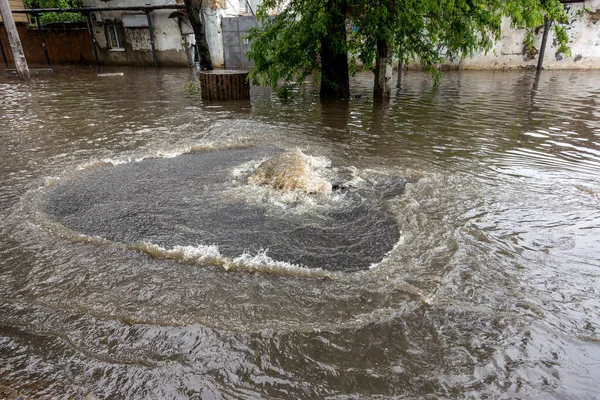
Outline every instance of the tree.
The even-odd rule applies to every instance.
[[[348,49],[346,38],[346,14],[348,7],[347,0],[293,0],[275,17],[269,16],[269,9],[277,8],[282,4],[282,0],[265,0],[257,10],[257,16],[263,28],[251,28],[248,37],[252,46],[247,56],[255,62],[255,69],[249,74],[254,83],[276,87],[281,80],[285,86],[293,82],[303,82],[307,76],[316,71],[315,79],[320,81],[320,93],[322,98],[348,98],[350,94],[349,86]]]
[[[350,96],[348,59],[347,57],[348,51],[346,39],[347,34],[346,29],[346,13],[348,7],[345,0],[326,0],[324,12],[330,18],[325,18],[326,27],[320,38],[320,54],[321,74],[320,97],[325,98],[344,99]]]
[[[254,60],[256,69],[250,74],[254,82],[276,86],[280,80],[287,82],[302,81],[312,72],[321,83],[321,96],[342,98],[349,96],[347,77],[342,77],[343,72],[348,70],[348,58],[358,58],[366,67],[373,68],[376,74],[374,93],[377,97],[390,96],[391,64],[394,57],[402,61],[417,60],[438,79],[437,67],[446,59],[456,59],[469,56],[478,51],[490,51],[494,41],[500,39],[503,17],[509,17],[514,27],[527,29],[526,45],[533,45],[533,30],[543,24],[545,17],[564,24],[567,19],[562,3],[558,0],[355,0],[292,0],[275,18],[268,17],[268,10],[284,6],[284,0],[266,0],[259,9],[257,15],[264,25],[263,31],[257,28],[250,31],[251,50],[248,56]],[[554,28],[559,52],[568,53],[566,26],[554,24]],[[352,32],[346,36],[346,24],[352,24]],[[345,15],[343,25],[340,15]],[[337,92],[326,89],[337,88]]]
[[[200,66],[201,70],[213,70],[210,52],[207,41],[204,26],[202,22],[201,13],[202,0],[184,0],[188,17],[194,31],[194,34],[199,55]]]
[[[527,29],[525,44],[532,47],[534,38],[533,30],[544,24],[544,16],[560,22],[566,22],[567,18],[562,3],[558,0],[445,0],[438,1],[425,0],[381,0],[377,2],[368,2],[360,12],[353,15],[358,30],[352,39],[357,43],[352,46],[357,50],[363,63],[369,66],[376,60],[375,96],[389,96],[389,83],[391,79],[391,68],[381,68],[377,64],[391,66],[392,55],[403,61],[418,59],[426,69],[435,73],[437,67],[446,59],[458,59],[471,56],[478,51],[490,51],[494,41],[501,38],[502,17],[509,17],[514,27]],[[564,25],[554,25],[559,51],[567,53],[568,38]],[[385,73],[386,77],[380,77]]]

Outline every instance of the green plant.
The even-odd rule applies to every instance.
[[[194,79],[196,80],[189,81],[185,83],[182,88],[182,90],[191,94],[195,93],[199,93],[201,89],[201,86],[199,78]]]
[[[544,24],[545,17],[552,21],[558,52],[569,55],[567,26],[568,18],[561,0],[308,0],[264,0],[256,11],[263,28],[251,28],[247,37],[252,45],[248,55],[257,66],[249,73],[253,83],[275,87],[283,83],[303,80],[312,73],[313,79],[334,88],[343,88],[347,83],[347,75],[356,70],[356,61],[360,60],[364,67],[377,69],[374,61],[389,63],[395,58],[403,62],[418,60],[438,81],[439,68],[446,59],[454,60],[471,56],[480,51],[491,51],[496,40],[500,40],[503,18],[509,18],[513,27],[526,30],[525,45],[533,46],[535,30]],[[283,10],[276,16],[271,16],[271,12],[277,9]]]
[[[28,8],[78,8],[84,5],[82,0],[25,0],[24,3]],[[85,17],[81,13],[75,12],[62,12],[60,13],[54,12],[44,13],[40,14],[40,21],[42,24],[56,22],[67,22],[84,21]]]

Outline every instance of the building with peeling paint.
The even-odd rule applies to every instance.
[[[544,55],[543,67],[547,69],[600,69],[600,0],[588,0],[577,2],[570,2],[564,6],[568,11],[569,21],[567,29],[570,39],[569,44],[572,54],[568,56],[558,53],[554,40],[553,32],[549,33],[546,49]],[[502,36],[501,40],[495,43],[491,51],[487,53],[479,53],[471,57],[461,60],[448,60],[446,66],[450,68],[465,69],[506,69],[535,68],[538,60],[542,39],[543,27],[536,31],[535,44],[533,49],[529,49],[524,45],[525,31],[512,28],[509,20],[505,19],[503,23]]]
[[[149,66],[153,65],[152,46],[147,15],[142,11],[103,11],[91,13],[92,28],[97,45],[100,63],[106,65],[120,65]],[[151,16],[152,30],[158,65],[165,67],[170,66],[186,66],[191,64],[189,36],[191,29],[184,14],[177,10],[153,10]],[[84,7],[116,7],[149,6],[184,3],[183,1],[145,0],[138,1],[124,0],[84,0]]]
[[[194,33],[183,9],[168,9],[154,10],[150,12],[153,42],[151,38],[147,14],[143,11],[144,7],[175,5],[183,6],[183,0],[84,0],[84,6],[103,8],[140,7],[140,10],[98,11],[91,14],[91,26],[97,46],[99,63],[105,65],[153,66],[154,62],[152,48],[154,43],[157,65],[161,67],[194,65],[196,61]],[[257,25],[253,14],[262,0],[204,0],[202,14],[214,68],[252,68],[252,63],[245,57],[250,44],[244,38],[250,26]],[[572,55],[559,54],[553,42],[553,32],[549,35],[543,66],[548,69],[600,69],[600,0],[573,1],[569,0],[567,6],[569,18],[568,31]],[[504,20],[502,39],[495,43],[491,51],[463,59],[447,60],[446,67],[460,69],[503,69],[534,68],[538,61],[543,28],[537,30],[534,49],[529,49],[524,45],[525,31],[511,28],[509,20]],[[81,26],[71,26],[67,29],[57,29],[45,25],[43,29],[52,63],[93,63],[92,41],[85,23]],[[39,29],[28,25],[28,15],[14,13],[27,59],[35,63],[43,63],[45,59],[39,39]],[[6,35],[0,22],[0,49],[9,50]],[[22,0],[9,0],[12,10],[24,8]],[[12,61],[10,51],[5,51],[8,62]],[[419,63],[412,63],[408,68],[420,68]]]
[[[100,11],[92,13],[92,26],[97,43],[100,62],[105,65],[126,65],[149,66],[153,64],[152,50],[147,15],[142,11]],[[192,28],[183,10],[152,10],[151,15],[152,30],[158,65],[163,67],[174,66],[192,66],[197,59],[195,55],[195,39]],[[252,14],[260,0],[210,0],[204,2],[202,11],[206,33],[214,68],[221,68],[225,66],[222,32],[222,19]],[[183,4],[183,0],[84,0],[85,7],[107,7],[158,6],[173,4]]]

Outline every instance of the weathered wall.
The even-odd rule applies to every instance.
[[[600,69],[600,0],[589,0],[584,3],[566,4],[569,16],[568,32],[571,39],[569,45],[573,55],[569,57],[557,53],[557,47],[554,43],[554,33],[550,32],[544,57],[544,68],[551,69]],[[496,43],[492,50],[486,54],[481,53],[458,62],[448,62],[447,66],[462,69],[500,69],[533,68],[537,65],[539,55],[528,52],[524,45],[525,31],[511,28],[509,21],[505,20],[503,26],[502,40]],[[541,47],[543,27],[536,33],[534,53],[538,53]],[[590,11],[585,11],[584,7]]]
[[[248,40],[243,38],[249,33],[250,27],[255,27],[260,26],[255,16],[245,16],[231,17],[222,19],[222,33],[224,52],[225,67],[228,69],[250,69],[254,67],[254,63],[247,58],[247,53],[250,49],[250,45]]]
[[[222,19],[226,14],[226,10],[218,8],[213,9],[207,8],[202,10],[205,22],[205,29],[207,41],[211,55],[212,64],[214,68],[223,68],[224,64],[222,33]],[[195,44],[195,37],[192,37]]]
[[[565,5],[569,16],[568,32],[570,36],[570,47],[573,54],[569,57],[557,53],[557,46],[553,43],[554,39],[553,31],[549,34],[544,59],[544,68],[553,69],[600,69],[600,0],[587,0],[584,2]],[[487,54],[479,53],[469,58],[462,60],[447,60],[445,66],[450,68],[465,69],[501,69],[534,68],[537,64],[539,50],[541,46],[543,27],[536,32],[535,49],[531,53],[524,45],[525,31],[511,28],[509,20],[505,20],[502,29],[502,37]],[[214,54],[224,54],[223,45],[222,18],[237,16],[244,13],[243,7],[244,1],[228,1],[227,9],[217,10],[210,20],[212,24],[218,26],[218,30],[208,25],[209,43],[214,60]],[[261,0],[251,0],[251,7],[254,11]],[[408,68],[420,68],[419,63],[412,63]],[[250,9],[246,4],[246,10]]]
[[[212,63],[214,68],[223,68],[225,65],[222,22],[223,18],[236,17],[242,15],[252,15],[262,0],[212,0],[210,1],[205,1],[203,12],[206,23],[206,27],[207,40],[211,54]]]
[[[123,28],[125,39],[125,51],[119,51],[111,50],[108,45],[106,27],[106,22],[113,22],[122,25],[122,16],[126,14],[144,14],[140,11],[108,11],[102,13],[103,21],[93,23],[94,34],[97,40],[100,60],[102,64],[115,65],[128,65],[149,66],[153,65],[150,37],[148,28]],[[170,18],[168,17],[177,10],[154,10],[152,14],[153,33],[159,66],[188,66],[187,46],[184,39],[186,35],[182,35],[178,18]],[[150,0],[135,1],[119,0],[112,0],[109,5],[113,7],[141,5],[155,5],[176,4],[180,1]],[[84,0],[85,6],[98,7],[107,7],[106,1],[100,0]]]
[[[58,29],[49,27],[48,30],[44,30],[44,36],[49,55],[50,60],[52,64],[73,64],[77,63],[86,64],[93,64],[94,60],[91,40],[88,31],[85,27],[74,27],[70,29]],[[25,24],[18,24],[17,28],[28,64],[46,64],[46,61],[38,29],[29,29]],[[0,23],[0,40],[4,49],[5,54],[9,62],[13,62],[12,55],[4,26]]]
[[[168,18],[175,10],[156,10],[152,14],[155,44],[159,66],[188,66],[193,59],[193,47],[195,39],[187,18],[183,18],[180,25],[177,18]],[[93,27],[99,48],[99,56],[103,64],[124,65],[153,65],[148,28],[124,28],[125,44],[124,50],[119,51],[111,50],[108,45],[106,29],[106,23],[121,23],[122,15],[127,14],[137,14],[141,12],[102,12],[103,21],[94,23]],[[224,68],[224,56],[222,34],[222,18],[243,15],[251,15],[256,9],[261,0],[205,0],[203,4],[203,14],[207,39],[214,68]],[[120,0],[110,0],[111,7],[142,5],[182,4],[183,0],[140,0],[136,1]],[[107,7],[105,0],[84,0],[85,6],[96,7]]]

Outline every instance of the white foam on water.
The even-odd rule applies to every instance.
[[[309,163],[309,164],[317,174],[324,175],[324,170],[331,168],[332,164],[331,160],[324,156],[316,156],[303,153],[304,157]]]
[[[255,254],[251,254],[246,252],[232,260],[233,261],[224,268],[229,269],[238,269],[250,272],[265,272],[300,277],[309,277],[328,278],[333,279],[339,276],[339,273],[324,270],[320,268],[309,268],[291,263],[274,260],[267,255],[267,250],[263,250]]]
[[[405,245],[406,236],[400,234],[398,241],[394,245],[392,249],[387,252],[379,262],[373,263],[368,267],[368,270],[371,271],[382,267],[386,265],[388,261],[390,261],[393,257],[393,256],[404,243]]]
[[[77,166],[76,170],[81,171],[107,166],[115,166],[124,164],[141,162],[148,159],[167,158],[174,158],[186,154],[195,154],[199,153],[233,149],[238,149],[249,148],[253,144],[233,141],[226,141],[224,142],[206,142],[197,144],[193,144],[176,147],[172,149],[162,149],[151,151],[141,155],[125,155],[120,157],[114,158],[109,157],[100,159],[93,159]]]
[[[234,180],[247,180],[248,176],[258,167],[263,160],[252,160],[247,162],[243,163],[232,169],[231,175]]]
[[[49,187],[54,185],[60,181],[60,177],[56,176],[49,176],[44,178],[44,187]]]
[[[333,279],[337,278],[341,274],[324,270],[320,268],[308,268],[303,266],[281,261],[277,261],[268,256],[268,250],[262,250],[254,254],[246,252],[237,257],[233,258],[226,257],[221,254],[217,245],[208,245],[200,244],[193,246],[182,246],[176,245],[171,248],[167,248],[148,242],[132,244],[131,248],[144,253],[152,257],[216,266],[220,267],[227,271],[242,271],[251,273],[262,272],[295,277],[316,278],[326,278]]]
[[[524,132],[523,134],[524,136],[528,136],[536,138],[549,138],[550,136],[550,135],[534,132]]]
[[[222,259],[223,258],[219,250],[217,245],[207,245],[185,246],[176,245],[171,249],[166,249],[150,243],[145,243],[148,247],[148,249],[167,252],[179,255],[183,261],[200,261],[198,262]]]

